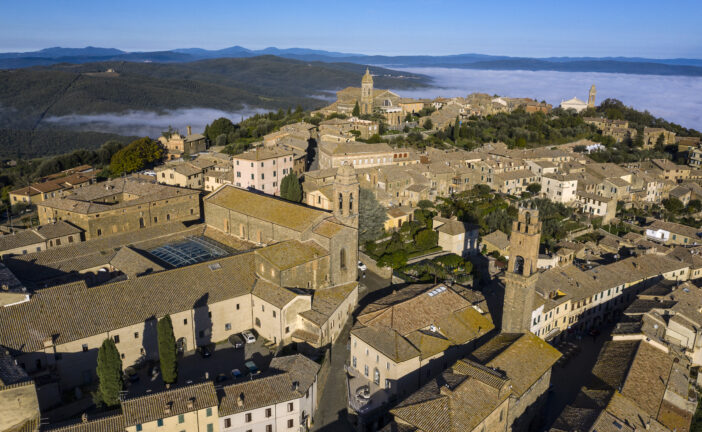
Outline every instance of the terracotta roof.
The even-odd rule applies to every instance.
[[[499,230],[496,230],[491,233],[486,235],[482,237],[482,242],[487,242],[496,247],[503,250],[510,246],[508,235],[503,232]]]
[[[0,309],[0,321],[13,324],[0,326],[0,339],[8,348],[26,352],[43,348],[44,340],[53,336],[55,344],[60,344],[142,322],[151,317],[160,317],[168,314],[191,309],[199,303],[210,304],[250,293],[254,282],[253,253],[245,253],[208,262],[147,275],[134,279],[87,288],[83,281],[42,290],[33,296],[30,301]],[[219,263],[222,268],[212,270],[209,265],[214,262]],[[91,309],[90,319],[86,321],[85,308]],[[232,279],[231,274],[239,275]],[[48,321],[47,316],[54,317]]]
[[[287,289],[263,280],[257,279],[253,288],[252,293],[255,296],[267,302],[280,309],[297,297],[298,295]]]
[[[124,432],[126,427],[123,414],[117,414],[95,419],[90,419],[86,422],[67,424],[60,426],[55,426],[51,425],[45,430],[54,432]]]
[[[122,407],[124,418],[124,422],[127,427],[190,412],[218,406],[218,399],[213,383],[209,382],[178,388],[132,399],[128,399],[122,402]],[[165,412],[167,405],[170,412]]]
[[[210,204],[215,205],[268,222],[300,232],[309,229],[321,220],[331,216],[330,212],[304,206],[265,195],[248,191],[229,185],[224,186],[207,196],[204,201]]]
[[[330,253],[313,241],[301,242],[297,240],[288,240],[255,250],[255,253],[264,258],[280,270],[286,270],[323,257]]]
[[[149,259],[145,256],[128,246],[124,246],[118,251],[111,260],[110,264],[117,269],[131,278],[146,273],[163,271],[164,267]]]
[[[550,369],[561,356],[560,352],[541,339],[530,333],[524,334],[500,334],[492,339],[472,353],[472,357],[480,363],[488,367],[497,369],[503,372],[511,379],[513,392],[520,398],[540,378]]]

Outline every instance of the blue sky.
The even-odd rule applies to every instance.
[[[209,0],[197,2],[180,0],[82,0],[1,0],[0,5],[0,51],[29,51],[52,46],[82,47],[87,45],[146,51],[190,47],[214,49],[237,45],[256,49],[268,46],[299,47],[372,54],[431,54],[477,53],[522,56],[642,56],[656,58],[702,58],[702,29],[698,20],[702,13],[702,0],[672,0],[666,4],[647,0],[539,1],[463,1],[435,0],[315,1],[299,0],[277,1],[233,1]]]

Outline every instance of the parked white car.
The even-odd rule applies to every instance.
[[[247,344],[256,342],[256,338],[255,334],[251,331],[250,330],[246,330],[241,333],[241,334]]]
[[[358,261],[358,269],[361,271],[365,271],[367,270],[367,266],[363,263],[360,261]]]

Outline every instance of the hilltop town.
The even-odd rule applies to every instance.
[[[255,116],[239,123],[217,118],[202,133],[170,129],[155,139],[144,137],[125,147],[109,144],[90,155],[52,159],[34,182],[7,188],[8,217],[0,229],[0,431],[175,431],[495,431],[690,431],[696,425],[702,360],[702,148],[701,134],[636,111],[608,98],[598,106],[596,85],[589,87],[587,102],[574,97],[555,107],[543,101],[483,94],[427,99],[405,98],[390,90],[377,89],[369,68],[358,87],[341,88],[332,104],[307,113],[301,109]],[[17,171],[27,162],[12,160],[4,168]]]

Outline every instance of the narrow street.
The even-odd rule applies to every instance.
[[[344,366],[349,357],[349,349],[348,345],[349,335],[353,322],[353,317],[347,324],[332,348],[331,353],[331,370],[325,386],[321,391],[322,395],[315,419],[314,431],[327,432],[345,432],[354,430],[346,419],[347,405],[347,390]],[[359,290],[359,305],[356,312],[380,295],[384,295],[385,288],[390,287],[390,280],[382,278],[374,273],[367,271],[366,276],[360,279],[361,286]]]

